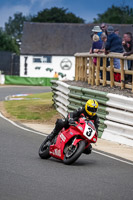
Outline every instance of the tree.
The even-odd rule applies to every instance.
[[[40,12],[39,11],[37,15],[32,17],[31,21],[34,22],[46,22],[55,23],[53,22],[62,23],[84,23],[84,20],[82,18],[78,17],[76,17],[73,13],[69,12],[66,12],[69,10],[67,9],[54,7],[50,9],[44,9],[44,10]]]
[[[28,21],[30,20],[30,16],[28,17],[22,16],[24,15],[20,12],[21,13],[15,13],[13,18],[11,17],[10,16],[7,23],[5,23],[5,32],[9,35],[16,39],[18,41],[20,41],[22,36],[23,26],[24,21]]]
[[[0,50],[3,51],[9,51],[19,54],[19,48],[17,44],[15,39],[14,39],[1,29],[0,30]]]
[[[98,14],[98,18],[94,18],[93,24],[94,23],[100,23],[104,22],[108,23],[121,24],[132,24],[133,22],[133,8],[129,8],[129,6],[121,6],[119,7],[112,5],[112,7],[107,9],[103,14]]]

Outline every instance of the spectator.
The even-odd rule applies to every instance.
[[[102,33],[105,33],[103,34],[108,35],[107,30],[107,24],[106,23],[102,23],[100,27],[102,31]]]
[[[132,33],[128,32],[124,34],[123,37],[122,45],[123,45],[125,52],[123,55],[125,56],[129,56],[129,55],[133,54],[133,40]]]
[[[93,53],[99,53],[99,52],[102,47],[102,42],[97,34],[94,34],[93,37],[92,52]],[[93,62],[96,66],[97,60],[97,58],[95,57],[94,57]]]
[[[59,73],[55,72],[53,77],[56,78],[58,78],[58,74]]]
[[[128,32],[127,32],[123,35],[123,39],[122,43],[124,50],[125,51],[123,55],[126,56],[133,54],[133,44],[132,33]],[[128,70],[131,70],[132,68],[133,62],[131,60],[127,60],[127,64]],[[132,76],[130,75],[126,75],[125,78],[126,82],[131,82],[132,78]]]
[[[119,35],[119,31],[120,30],[116,29],[114,31],[115,34]]]
[[[105,48],[107,39],[107,35],[103,32],[101,35],[102,45],[102,47],[100,51],[101,53],[105,53]],[[110,80],[110,74],[107,70],[106,75],[107,80]],[[110,63],[109,64],[109,60],[107,57],[106,67],[108,67]],[[101,58],[100,63],[101,66],[103,66],[103,58]],[[100,71],[101,77],[102,79],[102,71]]]
[[[99,37],[100,39],[100,36],[99,35],[102,33],[100,27],[98,26],[94,26],[92,30],[93,33],[91,35],[92,40],[93,40],[93,36],[96,35],[98,35]],[[93,52],[92,51],[92,47],[89,52],[90,53],[95,53]],[[99,40],[99,39],[98,38],[98,40]]]
[[[100,36],[102,32],[102,31],[99,26],[94,26],[92,30],[92,32],[91,37],[93,41],[93,35],[98,35],[100,39]],[[90,53],[92,53],[92,47],[89,52]]]
[[[93,53],[98,53],[99,51],[102,47],[102,42],[97,34],[94,34],[93,37],[92,52]]]
[[[102,31],[99,26],[94,26],[92,30],[92,32],[93,32],[91,36],[92,38],[94,34],[97,34],[99,37],[99,39],[102,33]]]
[[[105,48],[107,39],[107,35],[103,33],[101,34],[102,46],[102,47],[100,51],[101,52],[105,52]]]
[[[120,37],[114,33],[114,30],[112,26],[108,26],[107,30],[108,36],[107,41],[105,47],[105,52],[106,54],[110,52],[123,53],[122,41]],[[118,69],[120,69],[120,59],[116,58],[114,58],[114,67]]]
[[[105,48],[105,54],[109,53],[110,52],[123,53],[123,49],[122,42],[121,38],[116,34],[115,35],[114,30],[112,26],[108,26],[107,30],[108,36]],[[114,68],[119,69],[120,69],[120,59],[116,58],[113,59],[114,67]],[[115,81],[119,82],[121,81],[121,77],[120,73],[114,73],[114,79]]]

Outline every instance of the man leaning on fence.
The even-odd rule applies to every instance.
[[[122,42],[121,38],[116,34],[115,35],[114,30],[112,26],[108,26],[107,30],[108,34],[107,41],[105,47],[105,53],[113,52],[118,53],[123,53],[123,49]],[[120,69],[120,59],[116,58],[114,58],[114,68]]]

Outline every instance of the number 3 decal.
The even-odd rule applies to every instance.
[[[87,136],[90,137],[92,133],[92,128],[88,127],[88,131],[86,133]]]
[[[83,134],[85,136],[86,136],[90,141],[91,137],[92,139],[95,134],[95,130],[93,130],[89,125],[88,127],[87,123]]]

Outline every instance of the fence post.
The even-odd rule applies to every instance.
[[[97,60],[96,73],[96,85],[98,86],[100,83],[100,59],[102,58],[98,57],[97,56]]]
[[[92,72],[93,58],[91,57],[89,57],[89,73],[88,80],[88,84],[91,84],[92,76]]]
[[[113,87],[114,85],[114,69],[113,62],[113,58],[110,58],[110,81],[111,79],[110,86]]]
[[[91,83],[92,87],[95,83],[95,65],[96,64],[92,63],[92,72]]]
[[[78,82],[80,79],[80,57],[78,57]]]
[[[78,57],[75,57],[75,81],[78,81]]]
[[[86,76],[85,69],[85,57],[82,57],[82,81],[85,81],[85,74]]]
[[[106,68],[107,58],[105,56],[103,59],[103,86],[106,86]]]
[[[84,81],[87,81],[87,57],[84,57]]]
[[[80,66],[79,71],[80,77],[80,81],[83,81],[83,77],[84,75],[83,74],[84,70],[83,57],[80,57]]]
[[[120,59],[121,69],[121,89],[124,89],[124,84],[125,86],[124,82],[125,78],[124,77],[124,59]]]
[[[80,57],[80,62],[79,75],[80,79],[78,80],[83,81],[83,57]]]
[[[81,57],[79,57],[79,72],[78,70],[79,76],[79,81],[81,81]]]
[[[75,81],[78,81],[79,79],[79,65],[78,67],[79,63],[78,60],[79,62],[79,57],[76,57],[75,66]]]

